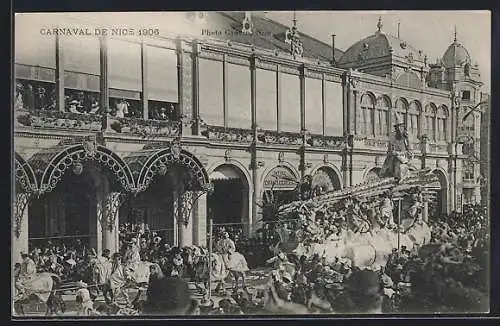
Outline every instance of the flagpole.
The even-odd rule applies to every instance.
[[[209,234],[208,253],[209,257],[208,258],[208,265],[209,263],[208,270],[209,274],[208,281],[208,300],[210,303],[211,297],[211,288],[212,264],[211,260],[212,256],[213,234],[213,221],[210,217],[209,222]]]
[[[397,240],[398,256],[400,252],[400,233],[401,215],[401,197],[398,201],[398,216],[397,233]]]

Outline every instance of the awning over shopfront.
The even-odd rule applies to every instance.
[[[219,168],[210,174],[210,180],[236,180],[240,179],[240,177],[237,172],[233,169],[225,167],[223,167]]]

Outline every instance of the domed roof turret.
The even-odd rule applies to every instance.
[[[442,58],[442,63],[445,68],[450,68],[459,67],[466,63],[470,64],[471,60],[470,56],[466,48],[456,40],[456,34],[454,41],[447,49]]]
[[[347,49],[347,50],[341,58],[338,63],[340,66],[355,63],[361,64],[372,59],[394,55],[414,61],[424,61],[425,56],[422,51],[415,49],[402,39],[382,32],[382,25],[380,17],[377,26],[378,30],[373,34],[357,42]]]

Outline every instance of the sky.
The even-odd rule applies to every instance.
[[[400,38],[416,49],[422,50],[429,57],[429,62],[433,63],[444,54],[449,45],[453,42],[455,27],[457,31],[457,38],[469,52],[473,64],[478,63],[484,85],[483,91],[490,92],[491,64],[491,15],[489,11],[296,11],[298,30],[331,45],[331,34],[336,34],[336,47],[345,51],[354,43],[374,33],[377,29],[378,18],[381,17],[383,26],[381,31],[398,36],[398,23],[400,23]],[[40,27],[69,26],[75,23],[87,23],[91,26],[98,26],[130,28],[159,27],[163,33],[174,33],[181,30],[183,34],[200,34],[201,26],[187,20],[185,13],[175,12],[138,12],[104,13],[58,13],[16,14],[16,39],[20,36],[29,44],[29,32],[38,33]],[[290,11],[286,12],[271,11],[269,12],[254,12],[253,15],[262,15],[286,25],[291,25],[294,14]]]
[[[382,18],[382,31],[397,36],[398,22],[400,23],[400,37],[413,47],[422,50],[428,57],[430,63],[434,63],[438,57],[442,57],[449,45],[453,42],[455,26],[457,30],[457,38],[468,51],[471,57],[472,63],[478,62],[483,84],[483,91],[490,92],[491,67],[491,16],[490,11],[353,11],[296,11],[296,17],[299,30],[331,45],[331,34],[336,34],[335,42],[337,48],[345,51],[354,43],[374,33],[377,29],[378,16]],[[268,12],[264,16],[289,26],[293,19],[293,12]]]

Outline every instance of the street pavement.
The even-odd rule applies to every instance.
[[[256,291],[260,289],[264,289],[269,274],[271,270],[270,268],[259,268],[257,269],[251,270],[246,273],[246,284],[249,291]],[[75,294],[64,293],[62,296],[66,304],[66,312],[62,316],[68,317],[77,316],[78,308],[75,299]],[[34,317],[45,316],[46,305],[42,303],[29,305],[24,305],[25,317]],[[189,286],[192,298],[199,300],[203,299],[203,295],[196,288],[194,283],[190,281]],[[215,307],[217,307],[220,300],[224,298],[224,295],[219,294],[212,290],[212,294],[211,298],[214,302]],[[225,283],[225,289],[229,294],[233,286],[233,282],[228,279]],[[94,306],[105,302],[101,294],[94,301]],[[127,292],[132,300],[137,294],[137,290],[131,289]],[[217,284],[212,283],[211,290],[215,289]],[[117,302],[120,304],[125,304],[124,299],[121,303],[118,299]],[[239,284],[241,285],[241,280]]]

